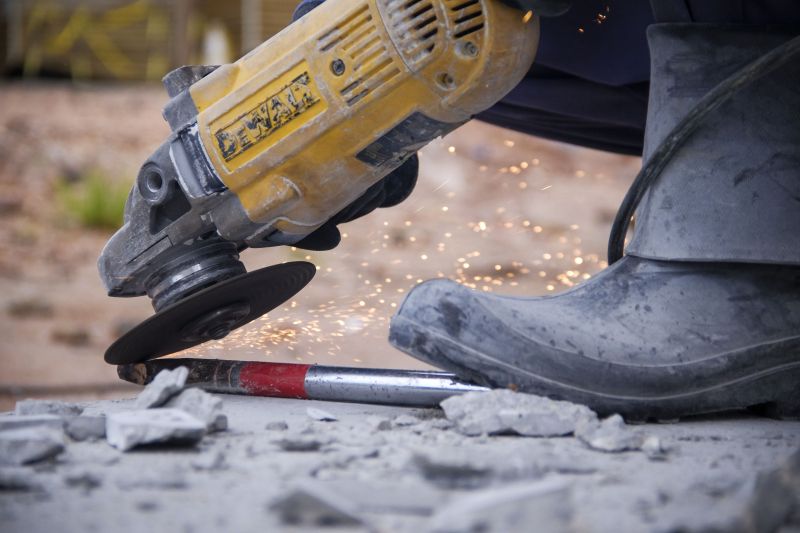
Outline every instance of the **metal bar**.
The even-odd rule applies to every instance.
[[[440,402],[451,396],[471,391],[488,390],[487,388],[462,381],[453,374],[442,372],[320,366],[312,366],[308,369],[305,379],[305,389],[309,398],[323,400],[413,406],[438,406]]]
[[[407,406],[430,407],[436,406],[447,397],[472,391],[484,391],[488,388],[463,381],[453,374],[443,372],[363,368],[205,359],[179,359],[168,358],[147,361],[143,363],[118,366],[118,374],[121,379],[142,385],[149,383],[161,370],[186,366],[189,370],[187,385],[197,387],[212,392],[232,394]]]

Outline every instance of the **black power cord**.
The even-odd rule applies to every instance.
[[[608,263],[612,264],[623,257],[626,237],[630,222],[640,202],[649,188],[653,185],[669,162],[688,139],[699,127],[708,116],[743,88],[780,67],[800,52],[800,37],[795,37],[761,56],[718,84],[699,101],[667,135],[637,175],[622,202],[613,222],[608,244]]]

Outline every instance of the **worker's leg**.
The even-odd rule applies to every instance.
[[[428,281],[412,291],[392,321],[391,343],[409,354],[483,384],[504,387],[585,403],[603,413],[620,412],[632,418],[671,418],[687,414],[767,404],[776,414],[800,416],[800,127],[795,119],[800,111],[800,55],[794,55],[788,63],[744,88],[709,116],[668,165],[639,208],[636,231],[627,256],[584,284],[555,297],[520,299],[475,292],[450,281]],[[649,32],[652,60],[652,76],[644,159],[651,157],[670,130],[717,84],[790,38],[793,34],[725,26],[672,24],[652,26]]]

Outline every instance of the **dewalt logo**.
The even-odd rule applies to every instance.
[[[318,103],[320,99],[312,87],[310,76],[307,72],[303,72],[280,90],[268,96],[257,105],[214,133],[220,152],[226,161],[230,161],[243,153],[268,137],[273,133]]]

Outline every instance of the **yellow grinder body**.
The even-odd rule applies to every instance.
[[[238,61],[221,67],[189,88],[197,110],[198,133],[210,161],[222,182],[236,195],[249,219],[260,225],[265,236],[277,229],[287,243],[309,234],[432,139],[447,132],[497,101],[519,82],[533,61],[539,36],[536,20],[495,0],[358,0],[329,0]]]

